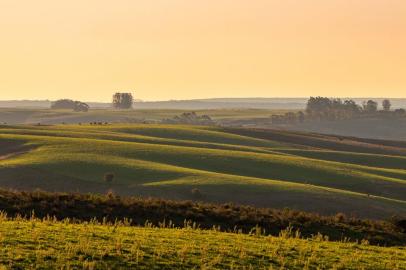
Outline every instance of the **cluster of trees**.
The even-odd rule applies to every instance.
[[[71,99],[61,99],[52,103],[51,106],[52,109],[70,109],[76,112],[86,112],[90,109],[89,105],[83,102],[70,100]]]
[[[288,112],[280,115],[272,115],[271,118],[273,124],[288,124],[301,123],[307,120],[341,120],[357,118],[363,116],[378,116],[399,117],[406,116],[406,110],[400,109],[391,110],[392,106],[390,100],[386,99],[382,101],[382,110],[378,110],[378,102],[371,100],[366,101],[359,105],[352,99],[342,100],[338,98],[316,97],[310,97],[307,103],[305,113],[300,111],[296,113],[292,112]]]
[[[131,93],[120,93],[118,92],[113,95],[113,103],[112,101],[113,108],[118,109],[131,109],[133,105],[133,101],[134,101],[133,97]]]
[[[296,113],[292,112],[288,112],[282,115],[272,115],[271,118],[273,124],[286,124],[303,123],[305,119],[305,114],[301,111],[300,111]]]
[[[214,121],[207,115],[203,115],[199,116],[194,112],[185,112],[187,113],[182,113],[181,115],[173,117],[172,119],[166,119],[162,121],[163,123],[172,124],[193,124],[206,125],[210,125],[214,124]]]
[[[337,120],[350,119],[358,117],[362,115],[374,115],[380,113],[384,113],[399,116],[405,115],[405,109],[398,109],[394,111],[391,111],[391,102],[387,99],[382,102],[382,109],[380,112],[378,109],[378,103],[373,100],[369,100],[365,102],[361,105],[358,105],[355,101],[350,99],[346,100],[336,99],[332,99],[324,97],[312,97],[307,101],[306,111],[306,115],[309,119],[326,120]]]
[[[326,119],[330,120],[347,119],[353,118],[358,115],[363,111],[363,108],[356,103],[355,101],[351,100],[331,99],[324,97],[312,97],[307,101],[306,111],[307,117],[313,119]],[[364,106],[365,110],[371,112],[377,109],[377,104],[372,101],[368,101]]]

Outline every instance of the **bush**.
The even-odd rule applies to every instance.
[[[201,191],[197,188],[193,188],[191,191],[191,192],[193,196],[193,197],[197,198],[201,198],[202,196],[202,195]]]
[[[338,223],[341,223],[345,221],[346,219],[346,218],[345,214],[341,213],[337,213],[334,218],[334,221]]]
[[[403,233],[406,233],[406,219],[399,219],[394,222],[394,223],[396,227],[400,229]]]
[[[105,182],[109,183],[113,182],[115,176],[114,173],[106,173],[104,176],[104,178]]]

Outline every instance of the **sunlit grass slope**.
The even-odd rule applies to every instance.
[[[302,145],[300,139],[291,144],[278,136],[262,138],[246,129],[243,135],[218,127],[203,127],[168,125],[138,125],[114,125],[4,126],[0,128],[0,157],[0,184],[5,187],[29,189],[39,188],[54,191],[106,192],[110,190],[123,195],[150,195],[170,198],[189,199],[223,202],[227,201],[273,207],[288,207],[327,213],[341,212],[354,213],[367,217],[387,217],[393,214],[406,214],[406,170],[401,148],[391,154],[370,153],[381,146],[351,142],[368,148],[368,153],[334,150],[325,147],[325,142],[318,144],[316,139],[312,146],[307,142]],[[103,176],[107,173],[114,173],[115,177],[113,183],[106,183]],[[195,188],[199,189],[198,197],[190,191]]]
[[[250,235],[231,233],[224,233],[213,230],[204,231],[191,227],[179,228],[129,227],[122,223],[108,224],[89,223],[73,224],[68,221],[39,220],[35,219],[25,220],[21,219],[11,220],[1,217],[0,224],[0,269],[31,269],[34,265],[36,269],[375,269],[406,269],[406,249],[399,247],[385,247],[371,246],[367,243],[329,242],[323,237],[319,235],[309,239],[301,239],[299,234],[288,230],[282,231],[279,237],[263,236],[256,230]]]

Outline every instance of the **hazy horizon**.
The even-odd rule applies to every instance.
[[[203,100],[201,101],[220,100],[306,100],[311,97],[300,96],[292,97],[257,97],[253,96],[241,97],[228,97],[225,96],[221,97],[196,98],[186,99],[176,99],[176,98],[164,100],[147,100],[139,99],[135,98],[134,102],[168,102],[175,101],[173,102],[180,101],[198,101]],[[349,99],[358,100],[356,101],[362,100],[373,99],[380,100],[384,99],[395,100],[406,100],[406,97],[387,97],[383,96],[379,97],[373,97],[369,96],[363,97],[331,96],[324,96],[330,98],[337,98],[342,100]],[[26,101],[31,102],[43,102],[47,101],[51,102],[60,99],[70,99],[75,100],[74,98],[66,97],[55,99],[15,99],[0,99],[0,102],[22,102]],[[102,103],[111,103],[111,99],[109,100],[80,100],[85,102]]]

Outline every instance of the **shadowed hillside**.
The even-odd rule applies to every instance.
[[[343,212],[364,217],[380,218],[406,214],[406,173],[405,169],[406,149],[403,144],[388,141],[367,140],[311,134],[263,130],[229,129],[218,127],[202,127],[198,126],[128,124],[116,125],[2,126],[0,130],[0,142],[16,153],[0,161],[0,186],[9,188],[28,189],[38,188],[50,191],[71,191],[105,193],[110,190],[123,195],[155,196],[173,199],[188,199],[212,202],[229,202],[279,208],[286,207],[329,214]],[[106,180],[106,175],[113,179]]]

